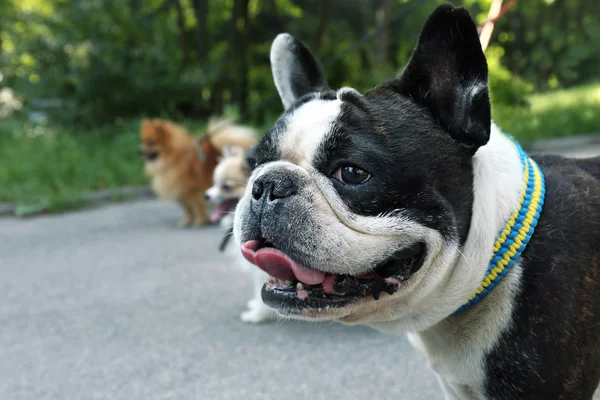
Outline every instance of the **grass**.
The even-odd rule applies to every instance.
[[[529,97],[530,107],[513,108],[504,106],[493,107],[492,114],[494,121],[506,132],[512,135],[524,144],[542,139],[592,133],[600,133],[600,82],[563,90],[558,90],[544,93],[534,94]]]
[[[142,185],[147,183],[141,161],[137,155],[139,120],[126,121],[121,124],[88,131],[77,131],[73,129],[38,125],[12,118],[0,119],[0,201],[14,202],[18,204],[18,214],[23,215],[81,207],[84,203],[81,196],[88,191],[116,188],[127,185]],[[530,99],[531,107],[514,108],[501,106],[493,108],[493,118],[505,132],[509,133],[525,144],[539,139],[600,132],[600,83],[570,89],[532,95]],[[193,132],[199,130],[202,125],[185,123]]]
[[[116,127],[88,132],[75,132],[65,129],[36,125],[13,119],[0,120],[0,201],[16,202],[23,213],[78,207],[82,205],[81,194],[94,190],[114,188],[125,185],[137,185],[145,183],[142,165],[136,153],[137,145],[137,126],[131,123]],[[119,130],[118,135],[112,130]]]

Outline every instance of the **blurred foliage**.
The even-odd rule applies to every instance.
[[[539,89],[551,89],[559,87],[569,87],[575,84],[596,79],[600,70],[600,0],[527,0],[518,2],[505,17],[499,20],[496,27],[495,38],[498,44],[504,48],[506,56],[503,60],[504,65],[515,74],[531,82]]]
[[[26,214],[83,206],[82,195],[93,190],[117,188],[126,185],[140,185],[146,182],[137,150],[139,143],[138,129],[140,123],[139,119],[124,120],[115,125],[105,125],[91,129],[87,129],[43,123],[39,124],[24,121],[13,116],[1,120],[0,127],[0,201],[16,202],[19,206],[18,213]],[[528,95],[525,99],[532,107],[516,107],[505,104],[496,104],[493,109],[493,117],[500,127],[526,145],[541,139],[595,132],[600,128],[600,83],[568,89],[556,90],[542,95],[538,94]],[[193,132],[202,132],[204,125],[196,120],[183,120],[183,124]]]
[[[497,104],[493,107],[492,117],[502,130],[509,133],[525,144],[541,139],[583,134],[596,133],[600,132],[600,83],[583,85],[568,89],[560,89],[538,94],[532,94],[526,98],[531,107],[519,107]]]
[[[281,105],[275,96],[268,59],[271,41],[279,32],[290,32],[307,43],[323,62],[331,88],[349,85],[365,90],[395,75],[407,61],[425,18],[441,0],[29,0],[2,0],[0,9],[0,84],[13,88],[29,110],[42,110],[58,120],[93,125],[143,115],[160,115],[175,118],[204,118],[212,114],[222,114],[228,106],[240,113],[248,113],[253,123],[262,124],[281,112]],[[488,52],[492,97],[497,104],[519,106],[527,105],[526,95],[534,89],[573,85],[591,79],[600,68],[600,16],[598,0],[522,0],[498,21]],[[465,0],[462,4],[469,8],[479,23],[485,21],[491,0]]]
[[[125,185],[144,184],[146,180],[143,173],[143,166],[136,151],[139,144],[138,133],[139,123],[129,122],[119,126],[117,131],[112,127],[87,131],[85,135],[77,134],[72,130],[44,124],[37,124],[13,118],[5,118],[0,125],[0,201],[15,201],[22,205],[43,205],[66,204],[72,206],[79,202],[79,195],[88,191],[113,188]]]

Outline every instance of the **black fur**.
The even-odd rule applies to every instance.
[[[528,399],[590,400],[600,380],[600,186],[599,178],[600,157],[586,160],[572,160],[554,156],[534,157],[546,175],[546,198],[539,224],[528,246],[522,256],[523,275],[521,292],[514,302],[516,307],[513,313],[512,329],[505,333],[487,358],[486,367],[487,376],[486,389],[489,399],[497,400]]]
[[[357,214],[371,216],[409,210],[412,218],[422,224],[440,231],[449,240],[458,235],[462,243],[466,238],[471,220],[472,192],[472,167],[469,152],[460,146],[439,127],[434,118],[426,113],[410,99],[397,92],[392,86],[384,85],[361,96],[345,96],[341,114],[332,127],[332,134],[322,144],[312,164],[324,174],[331,176],[335,169],[346,164],[356,165],[373,174],[368,181],[358,186],[345,185],[334,179],[333,184],[351,211]],[[392,114],[386,110],[395,110]]]
[[[436,9],[425,24],[416,47],[408,63],[399,79],[395,80],[392,84],[401,93],[411,97],[414,101],[427,107],[436,118],[442,127],[449,132],[451,136],[472,150],[472,154],[489,140],[491,120],[491,115],[487,81],[488,74],[486,61],[480,44],[477,28],[468,11],[462,8],[455,8],[450,4],[444,4]]]

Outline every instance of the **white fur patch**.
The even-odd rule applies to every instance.
[[[332,124],[340,114],[342,101],[338,100],[325,100],[315,99],[304,104],[287,117],[288,119],[287,129],[283,134],[280,145],[283,159],[289,160],[298,165],[306,167],[310,167],[312,161],[319,144],[325,141],[327,136],[331,133]]]

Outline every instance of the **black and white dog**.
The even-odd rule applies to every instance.
[[[466,10],[446,4],[436,9],[424,26],[416,48],[400,76],[363,94],[349,88],[329,90],[317,61],[303,44],[285,33],[274,40],[271,57],[274,79],[286,111],[247,157],[253,173],[235,216],[234,234],[245,258],[278,279],[267,282],[261,291],[264,302],[286,317],[310,320],[335,320],[349,324],[365,324],[386,332],[408,332],[412,343],[426,354],[430,364],[437,373],[447,399],[591,399],[600,377],[600,159],[574,160],[553,156],[528,157],[491,122],[486,63],[474,22]],[[516,247],[504,254],[497,244],[506,226],[517,226],[515,234],[504,234],[504,242]],[[510,263],[494,272],[489,266],[496,256],[510,258]]]

